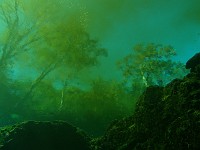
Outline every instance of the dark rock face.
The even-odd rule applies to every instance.
[[[193,72],[196,72],[200,70],[199,67],[200,69],[200,53],[196,53],[198,54],[195,54],[192,58],[187,61],[186,65],[186,69],[192,69],[189,71]]]
[[[193,57],[190,61],[188,61],[187,67],[191,68],[192,72],[187,75],[183,80],[179,79],[175,79],[164,88],[156,86],[148,87],[140,98],[137,104],[135,112],[131,117],[125,118],[121,120],[117,120],[112,123],[106,132],[105,135],[100,138],[92,140],[92,144],[94,149],[105,150],[114,150],[118,149],[123,150],[144,150],[148,149],[167,150],[189,149],[193,150],[200,149],[200,77],[198,73],[193,71],[200,62],[196,60],[199,59],[200,53]]]
[[[50,122],[44,122],[28,121],[30,122],[25,122],[20,124],[5,128],[0,130],[0,134],[1,146],[0,150],[80,150],[86,150],[90,149],[88,144],[89,138],[82,132],[81,131],[65,122],[58,121]]]

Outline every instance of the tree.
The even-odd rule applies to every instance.
[[[69,12],[69,10],[64,6],[56,1],[46,0],[32,0],[28,1],[20,0],[10,0],[8,1],[4,1],[1,5],[1,11],[2,18],[5,24],[5,29],[1,37],[0,66],[0,70],[12,70],[12,66],[17,65],[22,71],[25,66],[35,71],[35,80],[31,81],[30,87],[27,87],[27,92],[18,104],[20,107],[24,100],[31,97],[34,90],[50,73],[58,80],[66,80],[68,75],[74,72],[78,74],[77,71],[78,71],[97,65],[99,61],[98,58],[101,56],[106,56],[107,54],[106,50],[100,47],[97,40],[91,38],[85,27],[86,16],[83,9]]]
[[[135,46],[134,47],[132,53],[127,56],[121,61],[119,62],[119,66],[123,73],[123,75],[127,81],[139,87],[143,86],[147,87],[151,85],[156,85],[163,86],[167,84],[170,81],[175,78],[181,78],[185,75],[187,71],[182,63],[173,61],[172,57],[176,55],[175,49],[171,46],[166,46],[150,43],[150,44],[143,45],[145,44],[139,44]]]
[[[56,76],[56,80],[66,80],[69,75],[73,72],[79,71],[89,67],[97,65],[99,61],[98,58],[101,56],[106,56],[107,52],[105,49],[100,47],[97,40],[91,38],[89,34],[86,30],[84,20],[85,15],[82,10],[76,12],[70,13],[66,15],[68,11],[66,8],[53,5],[56,1],[50,1],[42,0],[37,12],[26,10],[31,6],[29,5],[38,4],[39,1],[31,1],[27,3],[24,3],[26,14],[32,20],[30,21],[35,22],[38,33],[37,33],[41,40],[40,44],[33,47],[31,53],[27,53],[20,56],[20,62],[26,61],[26,65],[35,70],[38,75],[32,83],[26,94],[23,99],[31,98],[30,97],[33,91],[46,77],[48,75],[54,71],[52,76]],[[49,13],[44,13],[46,9]]]
[[[35,49],[32,57],[28,60],[35,63],[30,63],[32,67],[33,67],[39,72],[41,72],[37,78],[36,78],[27,94],[29,95],[36,86],[51,72],[59,68],[56,72],[58,81],[60,76],[67,78],[68,74],[73,71],[79,71],[85,68],[97,65],[99,56],[106,56],[106,50],[98,46],[98,42],[90,38],[89,34],[76,22],[72,24],[66,20],[66,22],[62,21],[58,26],[51,27],[41,32],[50,32],[51,34],[46,34],[43,47],[40,49]]]

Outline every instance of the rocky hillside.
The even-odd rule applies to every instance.
[[[144,149],[161,150],[171,150],[200,149],[200,53],[198,53],[187,62],[186,67],[188,69],[190,69],[190,73],[183,79],[175,79],[165,87],[152,86],[147,88],[143,94],[138,101],[134,115],[123,119],[114,121],[107,130],[103,137],[92,140],[93,149],[106,150],[130,150],[134,149],[139,150]]]

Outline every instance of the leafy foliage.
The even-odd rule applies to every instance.
[[[187,72],[182,63],[173,61],[171,58],[177,54],[172,46],[164,46],[156,44],[150,43],[150,44],[143,45],[145,44],[139,44],[135,46],[134,47],[132,53],[126,56],[123,60],[119,62],[119,66],[123,73],[123,75],[127,81],[135,84],[134,82],[138,83],[139,84],[147,86],[154,85],[158,85],[162,86],[167,84],[170,81],[175,78],[182,78]]]
[[[52,72],[56,70],[56,80],[65,80],[69,74],[74,71],[76,72],[98,64],[100,56],[107,56],[107,51],[99,45],[97,40],[91,38],[85,29],[85,23],[83,23],[84,13],[82,16],[83,11],[77,11],[77,13],[67,15],[68,17],[62,15],[68,12],[59,2],[59,5],[54,5],[54,1],[25,1],[12,0],[6,1],[2,4],[2,19],[7,25],[2,37],[2,47],[0,50],[0,66],[1,74],[6,73],[1,69],[10,70],[14,69],[8,65],[16,66],[20,70],[26,67],[35,72],[34,79],[20,103],[31,97],[36,87]],[[38,5],[37,12],[32,9]]]

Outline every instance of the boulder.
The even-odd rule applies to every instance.
[[[200,52],[196,54],[186,62],[186,69],[190,69],[191,72],[196,72],[198,70],[199,70],[200,65],[199,67],[200,63]]]
[[[89,150],[89,139],[84,132],[77,128],[65,122],[61,121],[46,122],[34,121],[27,121],[29,122],[24,122],[19,124],[8,127],[5,127],[0,130],[0,143],[1,147],[0,150]]]

